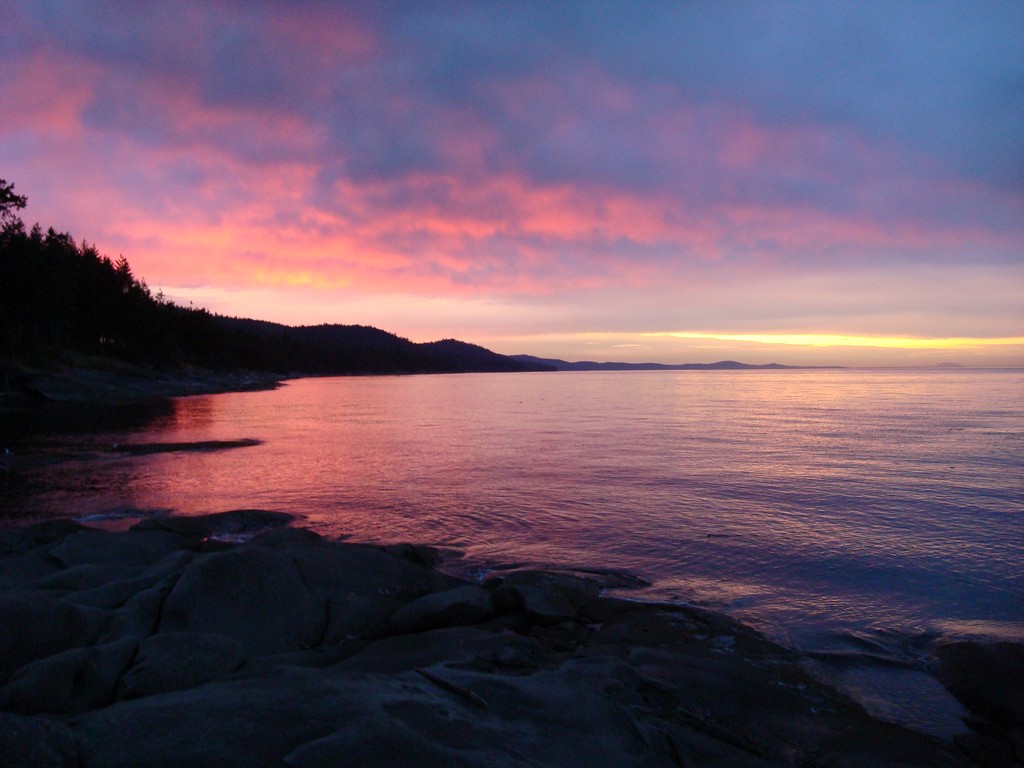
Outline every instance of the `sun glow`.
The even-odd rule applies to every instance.
[[[995,346],[1024,345],[1024,337],[1004,337],[992,338],[958,337],[931,338],[911,337],[860,336],[831,334],[742,334],[695,332],[644,333],[647,337],[668,337],[684,339],[707,339],[721,341],[815,347],[863,347],[897,349],[922,349],[953,350]]]

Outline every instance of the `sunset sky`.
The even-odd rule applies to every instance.
[[[900,365],[1024,365],[1024,2],[317,2],[77,2],[0,0],[0,175],[30,200],[23,218],[84,238],[112,257],[123,254],[154,291],[216,311],[295,324],[367,323],[419,341],[456,337],[507,353],[596,360]]]

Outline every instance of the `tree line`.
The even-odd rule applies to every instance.
[[[150,290],[145,281],[136,276],[123,255],[114,260],[98,252],[95,246],[49,227],[44,233],[39,224],[27,229],[18,214],[26,205],[28,199],[15,193],[13,185],[0,178],[0,357],[30,365],[47,365],[66,357],[106,358],[161,368],[195,366],[215,370],[249,370],[288,374],[352,374],[538,370],[542,367],[521,363],[477,346],[453,340],[418,344],[379,329],[356,325],[287,326],[263,321],[224,317],[200,308],[181,306]]]

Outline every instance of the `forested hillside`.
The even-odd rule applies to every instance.
[[[197,366],[217,371],[242,369],[287,374],[346,374],[544,370],[543,366],[522,363],[480,347],[452,340],[421,344],[366,326],[329,325],[294,327],[254,320],[223,317],[203,309],[179,306],[152,291],[135,275],[124,256],[113,260],[99,253],[95,247],[51,228],[44,232],[38,224],[28,230],[17,214],[27,203],[4,179],[0,183],[0,358],[29,365],[46,365],[71,353],[163,368]]]

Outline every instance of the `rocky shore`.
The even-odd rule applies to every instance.
[[[23,367],[0,370],[0,411],[4,406],[4,399],[35,399],[53,402],[76,403],[112,403],[203,394],[274,389],[280,384],[282,377],[275,374],[242,371],[230,372],[217,372],[196,368],[181,368],[170,370],[161,370],[110,362],[103,367],[75,366],[41,370],[27,369]]]
[[[1024,663],[1020,646],[952,644],[941,651],[939,677],[973,714],[973,731],[950,744],[873,718],[854,702],[809,675],[802,658],[728,618],[692,607],[645,604],[602,595],[602,588],[625,583],[617,576],[510,570],[473,584],[440,571],[437,551],[413,545],[381,546],[324,540],[281,513],[247,510],[193,518],[152,517],[121,533],[87,528],[68,520],[0,530],[0,766],[47,766],[183,766],[993,766],[1020,764],[1024,751],[1024,686],[1018,686]]]

